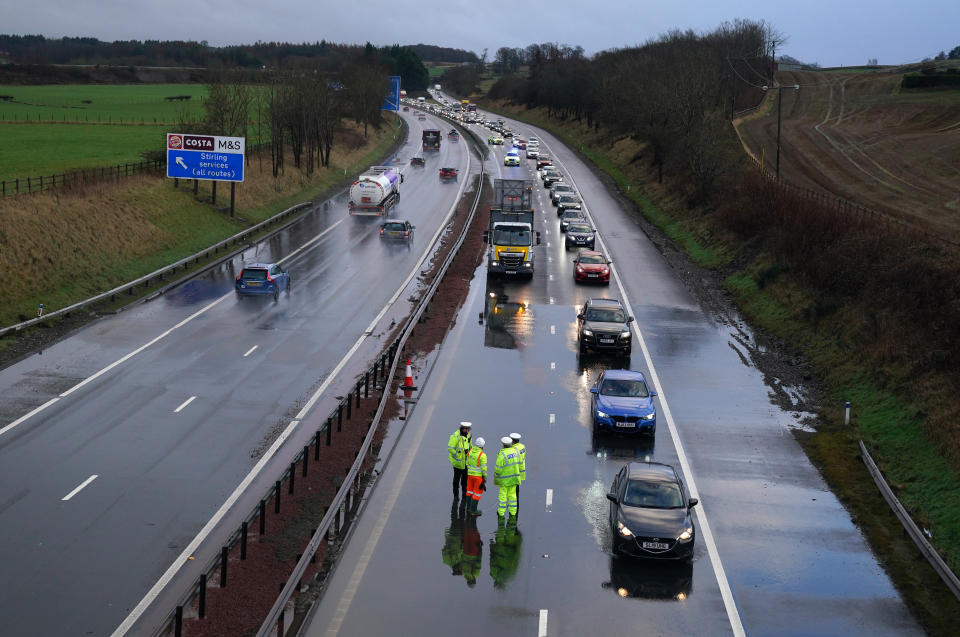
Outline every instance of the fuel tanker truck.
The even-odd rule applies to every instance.
[[[349,193],[349,210],[351,215],[383,215],[398,202],[400,197],[399,188],[403,180],[402,175],[395,166],[372,166],[366,171],[360,175],[350,188]]]
[[[494,184],[494,205],[491,209],[488,230],[484,232],[484,241],[489,244],[487,267],[488,275],[522,275],[532,278],[534,271],[534,260],[533,245],[540,245],[540,233],[533,230],[534,212],[532,205],[532,196],[533,184],[532,180],[516,179],[495,179]]]

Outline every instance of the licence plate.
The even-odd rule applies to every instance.
[[[651,542],[642,542],[642,548],[648,549],[661,550],[665,550],[669,549],[669,544],[665,543]]]
[[[601,338],[600,337],[599,342],[603,344],[611,344],[615,341],[611,338]]]
[[[262,284],[258,281],[249,281],[248,280],[247,285],[252,287],[256,286],[260,286]]]
[[[598,276],[598,274],[587,274],[588,278],[597,278]],[[603,341],[606,342],[608,341]]]
[[[615,422],[615,427],[626,428],[634,428],[636,427],[635,423],[626,422],[620,421]]]

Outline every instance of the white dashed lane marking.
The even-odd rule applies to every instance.
[[[243,357],[247,357],[251,354],[260,346],[256,345],[255,345],[249,349],[246,353],[244,353]]]
[[[81,491],[83,489],[96,479],[99,477],[96,473],[88,478],[69,493],[61,499],[64,501],[68,501]]]
[[[539,617],[538,637],[547,637],[547,633],[548,611],[545,609],[541,609]]]
[[[178,413],[181,411],[197,398],[196,396],[192,396],[186,400],[175,409],[173,413]]]

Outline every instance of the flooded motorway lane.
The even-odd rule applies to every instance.
[[[468,180],[466,144],[443,144],[440,152],[428,155],[425,169],[411,169],[405,164],[419,151],[421,127],[433,123],[409,119],[411,137],[393,160],[405,170],[402,199],[390,216],[410,219],[417,228],[411,244],[384,243],[376,233],[381,217],[349,216],[344,194],[319,205],[304,218],[233,259],[151,301],[97,321],[55,345],[0,372],[0,429],[18,423],[0,435],[0,543],[8,587],[0,600],[5,635],[110,634],[198,533],[253,467],[268,444],[344,356],[414,268]],[[291,273],[292,289],[278,298],[236,298],[231,290],[244,261],[279,262]],[[346,365],[328,392],[331,405],[348,390],[354,373],[364,369],[366,360]],[[379,349],[387,324],[374,328],[358,358]],[[460,182],[439,183],[439,165],[458,166]],[[251,501],[236,506],[243,516],[267,488],[254,483]],[[187,586],[175,588],[159,612],[168,613]],[[49,401],[56,401],[32,416],[21,418]],[[199,553],[195,565],[205,563],[207,555]]]
[[[789,433],[803,416],[777,407],[761,373],[749,364],[750,336],[737,317],[711,317],[674,276],[667,264],[584,165],[548,135],[537,131],[566,174],[575,179],[624,286],[582,287],[572,282],[573,252],[564,249],[555,211],[537,182],[536,210],[542,236],[536,275],[531,282],[487,282],[481,265],[468,298],[348,544],[306,633],[312,637],[369,634],[569,635],[606,634],[703,635],[922,635],[862,536]],[[611,556],[606,491],[625,462],[648,460],[686,467],[685,481],[698,490],[696,551],[691,565],[627,560]],[[485,437],[491,472],[501,436],[518,430],[527,448],[527,480],[522,486],[517,524],[497,524],[495,486],[482,496],[482,516],[474,522],[454,507],[445,443],[461,419],[474,422],[473,435]],[[651,439],[592,435],[589,388],[601,370],[618,366],[642,371],[659,391],[657,434]],[[638,329],[631,359],[577,354],[576,310],[591,295],[627,300]]]

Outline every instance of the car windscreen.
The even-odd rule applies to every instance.
[[[580,263],[589,264],[606,264],[605,258],[600,255],[581,255],[579,261]]]
[[[241,278],[248,281],[251,280],[257,280],[261,281],[266,280],[267,276],[267,272],[265,269],[255,268],[247,268],[242,271]]]
[[[674,482],[649,482],[638,480],[630,480],[627,485],[623,499],[622,504],[628,506],[669,509],[674,508],[684,507],[684,500],[680,485]]]
[[[604,379],[599,392],[603,395],[619,397],[649,397],[649,393],[644,381],[639,380],[619,379]]]
[[[583,220],[582,212],[579,210],[569,209],[564,211],[563,218],[569,220],[575,219],[579,220]]]
[[[502,246],[530,246],[530,231],[526,229],[501,228],[494,228],[493,239],[493,243]]]
[[[582,224],[574,224],[572,223],[568,225],[568,232],[579,233],[588,233],[592,232],[592,228],[588,225]]]
[[[623,310],[616,308],[590,308],[586,314],[587,321],[606,322],[625,322],[625,316]]]

